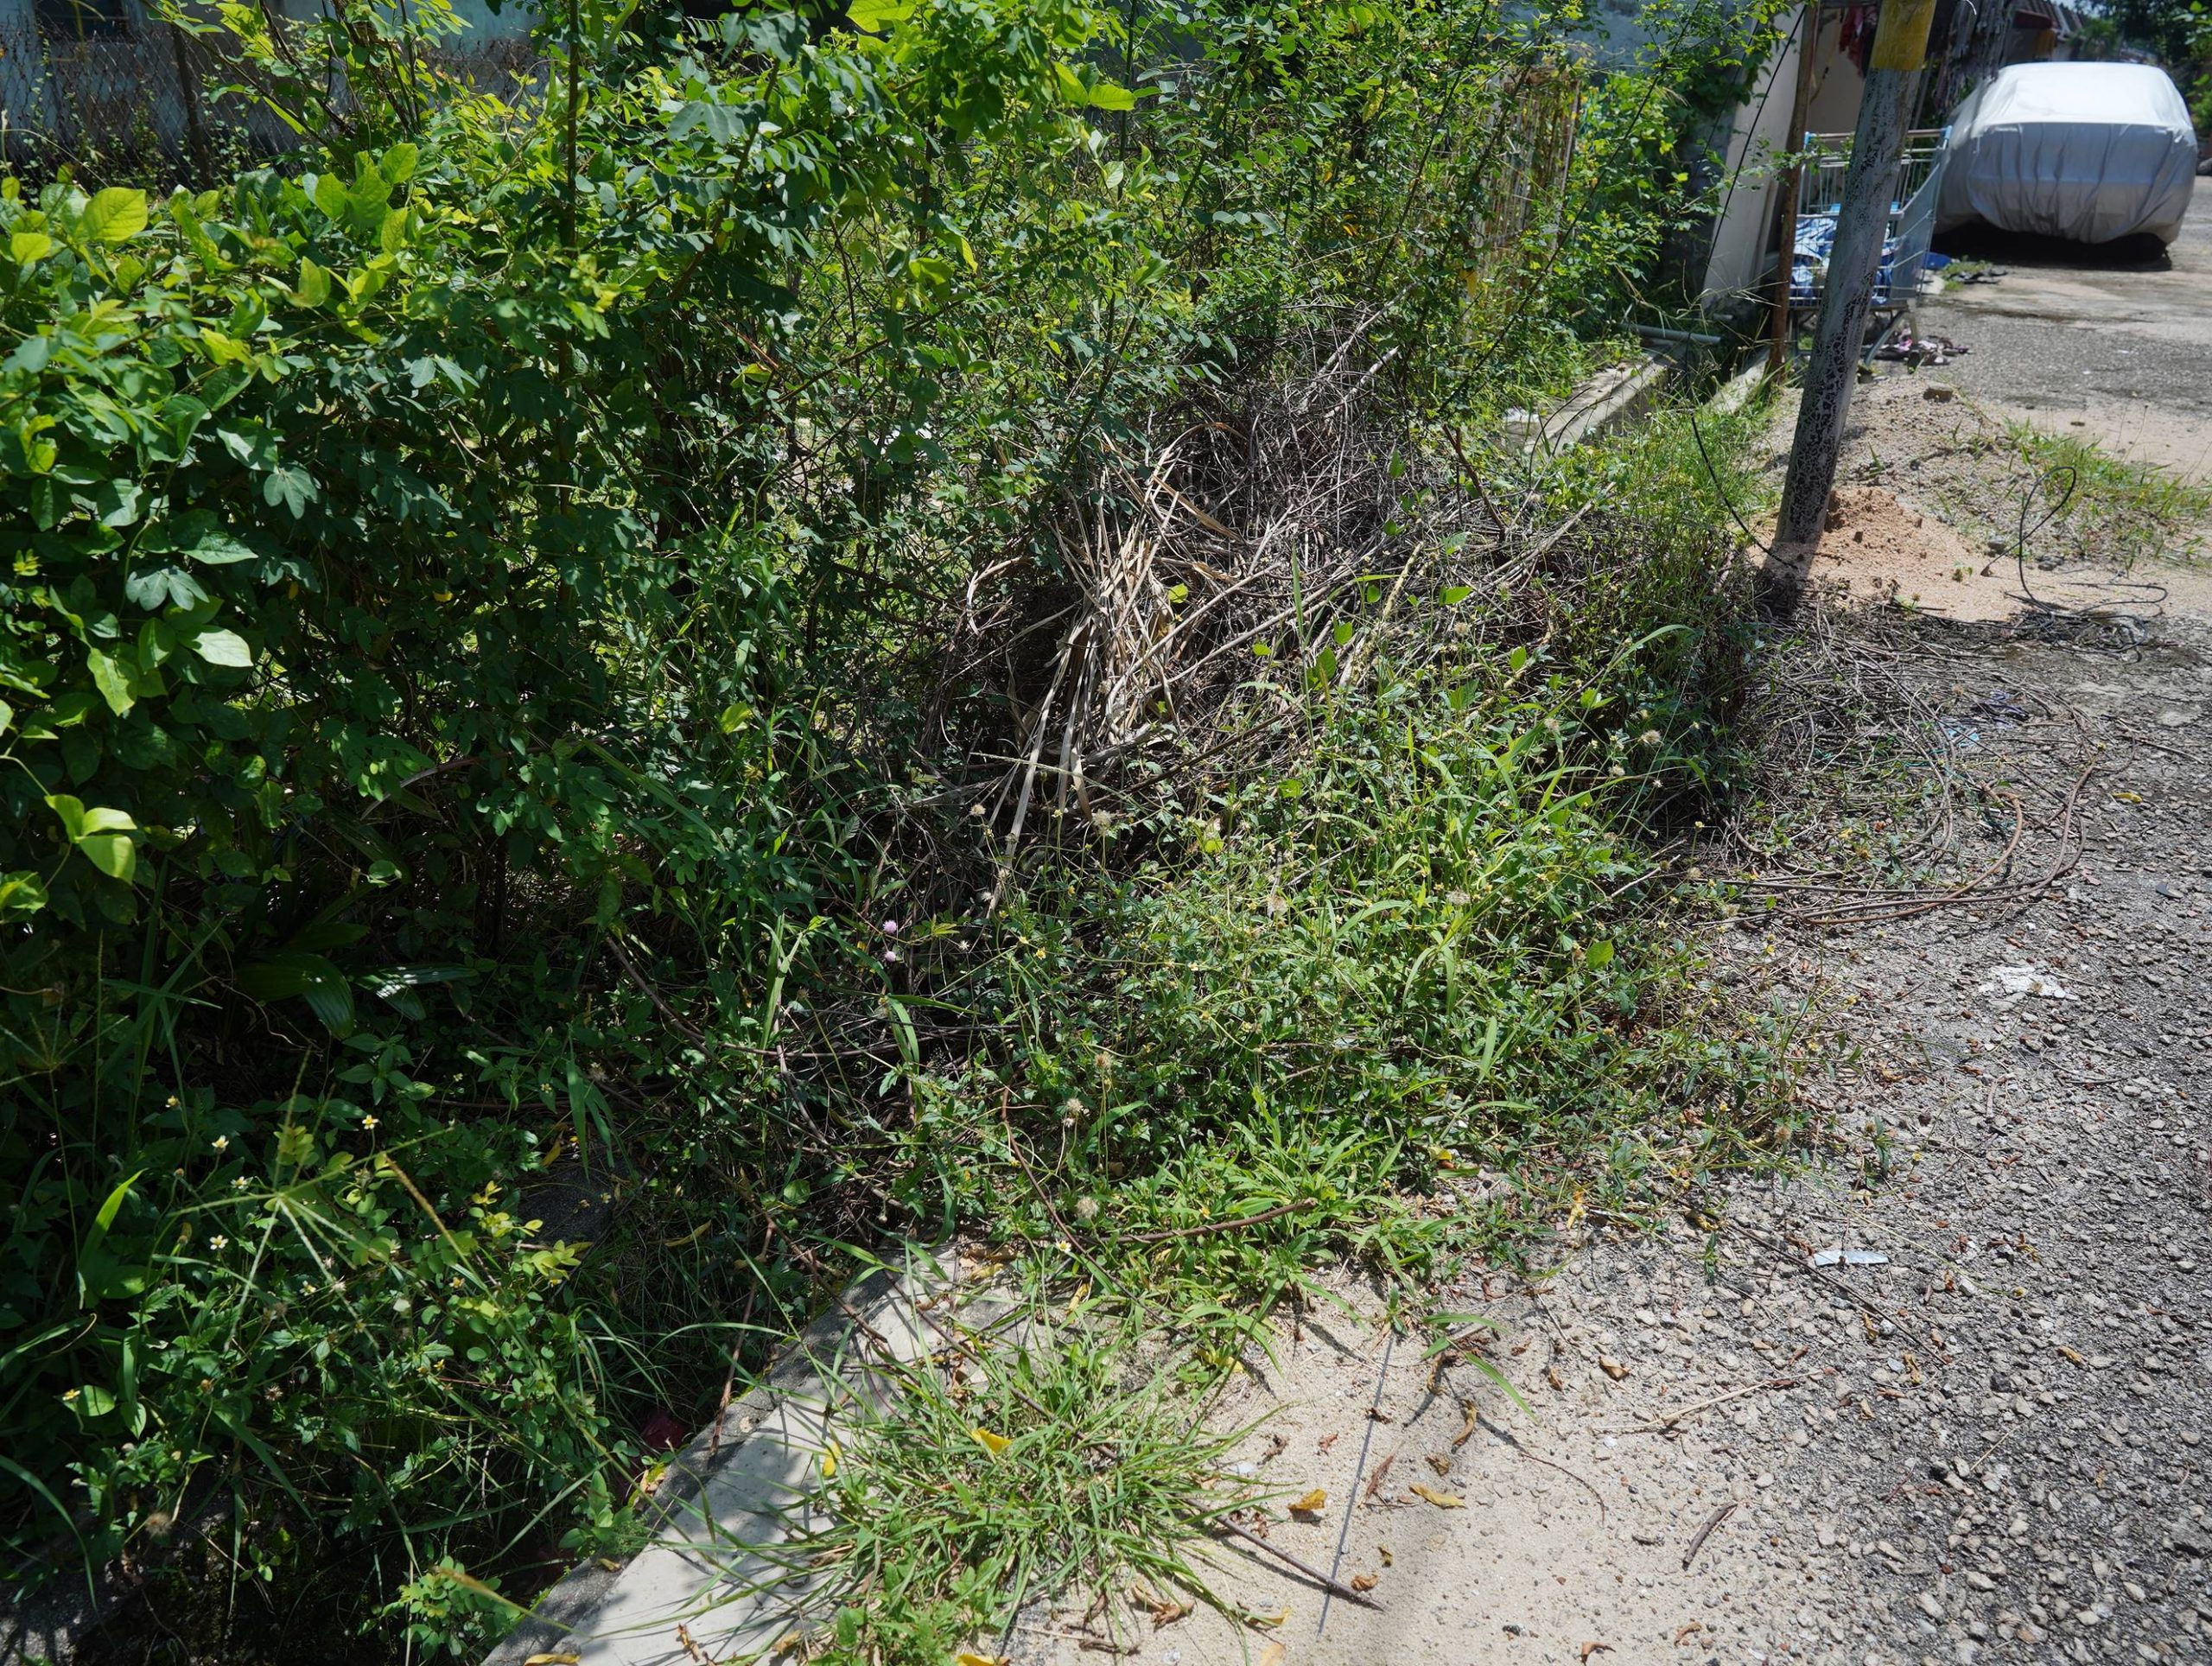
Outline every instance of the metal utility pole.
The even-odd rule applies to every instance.
[[[1769,607],[1784,615],[1795,608],[1817,547],[1835,473],[1903,148],[1907,99],[1913,76],[1923,67],[1936,0],[1885,0],[1872,49],[1804,388],[1775,538],[1760,583]]]

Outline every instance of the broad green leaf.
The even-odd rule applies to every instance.
[[[207,593],[186,569],[170,564],[133,573],[124,584],[125,597],[134,604],[150,612],[158,612],[169,606],[188,609],[208,600]]]
[[[912,14],[913,7],[910,0],[851,0],[845,10],[847,16],[856,29],[869,33],[880,33],[890,24],[903,21]]]
[[[117,716],[127,715],[135,703],[130,692],[130,675],[115,657],[96,648],[87,653],[93,684]]]
[[[52,237],[43,232],[18,232],[12,234],[10,240],[10,256],[19,264],[29,264],[41,259],[52,251],[55,245]]]
[[[203,630],[192,638],[192,645],[201,658],[211,664],[228,667],[245,669],[252,666],[254,656],[245,639],[236,633],[227,630]]]
[[[48,893],[42,879],[34,871],[22,870],[0,875],[0,919],[10,919],[30,915],[42,910],[48,904]]]
[[[351,1030],[354,1015],[351,988],[334,964],[321,955],[289,951],[277,952],[239,969],[236,981],[240,991],[254,1000],[265,1002],[301,997],[333,1033],[342,1036]]]
[[[129,884],[135,880],[136,849],[130,835],[137,824],[126,812],[108,807],[88,807],[72,795],[51,794],[44,799],[61,822],[69,842],[103,874]]]
[[[136,862],[136,843],[127,833],[91,833],[77,842],[79,850],[103,874],[127,884],[135,882]]]
[[[224,565],[257,559],[257,553],[222,527],[209,525],[196,528],[190,542],[181,546],[181,551],[195,562],[207,565]]]
[[[79,220],[79,233],[87,239],[118,245],[140,232],[148,224],[147,201],[143,191],[113,186],[98,192],[91,200]]]
[[[1135,107],[1137,97],[1132,91],[1110,82],[1101,81],[1089,89],[1086,102],[1092,107],[1110,111],[1128,111]]]
[[[46,795],[45,801],[62,823],[66,836],[73,843],[85,832],[86,808],[81,800],[67,793]]]
[[[1600,970],[1611,963],[1615,957],[1615,945],[1611,940],[1600,940],[1590,945],[1586,952],[1586,963],[1592,970]]]
[[[1460,585],[1448,587],[1442,591],[1440,599],[1446,605],[1456,605],[1465,601],[1473,594],[1472,587]]]
[[[404,184],[413,176],[419,160],[419,149],[415,143],[403,142],[393,146],[385,152],[378,165],[379,171],[386,181],[393,185]]]
[[[332,291],[332,280],[328,271],[307,257],[300,260],[296,284],[296,297],[302,305],[309,308],[320,308],[327,302]]]
[[[306,505],[316,497],[317,490],[313,479],[304,470],[287,465],[273,468],[263,480],[263,495],[265,502],[273,507],[281,502],[297,518],[303,516]]]

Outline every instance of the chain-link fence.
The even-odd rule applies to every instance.
[[[87,182],[119,175],[182,182],[210,182],[241,164],[281,153],[298,142],[293,129],[251,89],[257,78],[220,37],[198,35],[160,21],[99,10],[93,0],[58,0],[67,16],[0,22],[0,154],[9,166],[36,178],[67,163]],[[461,74],[478,85],[499,88],[543,78],[543,60],[529,38],[464,39],[423,66]]]

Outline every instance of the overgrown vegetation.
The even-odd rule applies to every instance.
[[[839,1243],[951,1229],[1090,1243],[1222,1347],[1324,1254],[1402,1267],[1555,1209],[1635,1208],[1649,1176],[1735,1160],[1758,1129],[1765,1059],[1686,1002],[1683,951],[1638,913],[1662,838],[1723,773],[1735,648],[1711,475],[1676,429],[1554,468],[1492,448],[1491,417],[1573,375],[1678,218],[1670,61],[1606,78],[1558,56],[1552,17],[1463,4],[1287,11],[1222,1],[1105,14],[1065,0],[928,2],[689,21],[589,5],[556,23],[546,96],[509,104],[435,77],[391,20],[278,37],[240,8],[237,45],[313,145],[198,195],[0,181],[0,479],[13,557],[0,642],[9,821],[0,833],[8,1167],[22,1180],[0,1260],[10,1561],[28,1577],[120,1569],[193,1659],[473,1650],[567,1558],[630,1545],[644,1448],[687,1424],[848,1265]],[[1734,37],[1694,10],[1668,37],[1702,74]],[[1139,1234],[1282,1204],[1266,1230],[1159,1241]],[[1478,1207],[1448,1184],[1469,1168],[1506,1177]]]

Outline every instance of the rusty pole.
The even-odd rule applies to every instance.
[[[1872,46],[1822,295],[1775,537],[1760,582],[1770,609],[1785,616],[1796,607],[1817,546],[1832,489],[1903,149],[1906,99],[1912,79],[1923,66],[1936,0],[1885,0]]]

